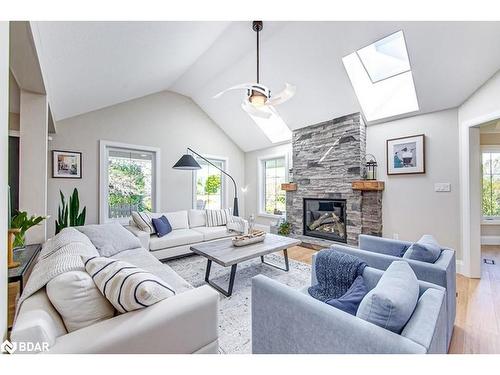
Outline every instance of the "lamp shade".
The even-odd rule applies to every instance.
[[[188,154],[184,154],[177,162],[173,167],[174,169],[187,170],[194,170],[201,169],[201,167],[197,161],[196,161],[192,155]]]

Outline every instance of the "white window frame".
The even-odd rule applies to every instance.
[[[500,216],[483,216],[482,209],[481,212],[481,224],[488,225],[500,225]],[[500,153],[500,145],[484,145],[482,146],[481,147],[481,156],[480,160],[481,160],[480,168],[482,168],[482,159],[483,153]],[[482,182],[483,176],[481,171],[481,180],[480,184],[481,188],[481,200],[482,198]],[[481,206],[482,208],[482,203]]]
[[[122,224],[128,224],[128,218],[122,218],[112,219],[108,217],[108,152],[109,148],[117,148],[128,149],[132,151],[139,151],[150,152],[154,154],[153,165],[154,175],[153,173],[152,192],[152,196],[154,199],[152,209],[153,212],[158,212],[161,206],[160,201],[160,184],[161,178],[160,173],[161,169],[160,167],[161,153],[160,148],[148,146],[129,144],[120,142],[101,140],[99,142],[100,151],[99,154],[99,223],[118,222]]]
[[[265,211],[265,172],[264,163],[267,161],[280,158],[284,158],[285,164],[285,180],[288,181],[289,177],[289,155],[285,153],[276,154],[263,156],[258,158],[258,174],[257,178],[258,182],[258,191],[259,195],[258,204],[258,216],[268,218],[274,219],[278,219],[286,216],[286,211],[281,215],[270,214]]]
[[[227,207],[228,198],[227,197],[227,191],[226,187],[228,182],[226,181],[228,177],[221,172],[222,177],[221,178],[221,204],[223,209]],[[228,157],[213,155],[202,154],[200,153],[203,157],[211,161],[222,161],[223,165],[223,170],[228,173],[228,169],[229,161]],[[193,170],[192,175],[192,208],[196,210],[196,205],[197,189],[196,180],[197,170]],[[198,161],[199,157],[195,155],[192,156]]]

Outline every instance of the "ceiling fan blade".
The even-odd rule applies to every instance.
[[[245,99],[241,105],[243,110],[249,114],[253,116],[259,117],[262,118],[267,119],[271,116],[271,112],[267,111],[268,106],[262,106],[263,110],[260,110],[252,104],[247,100],[246,101]]]
[[[266,102],[266,105],[273,105],[273,106],[281,104],[293,97],[296,91],[296,86],[288,83],[285,83],[285,89],[275,95]]]
[[[242,84],[236,85],[224,90],[220,92],[214,96],[212,97],[215,99],[219,98],[221,96],[225,93],[232,90],[247,89],[247,90],[252,88],[252,87],[257,84],[253,83],[244,83]]]

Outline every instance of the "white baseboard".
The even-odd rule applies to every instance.
[[[481,236],[481,245],[500,245],[500,236]]]
[[[461,260],[456,260],[456,271],[459,275],[460,274],[464,275],[463,270],[463,261]]]

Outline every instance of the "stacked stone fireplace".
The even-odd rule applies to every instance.
[[[317,238],[357,245],[359,233],[382,236],[382,191],[373,191],[353,190],[352,182],[363,179],[366,150],[366,127],[360,114],[356,113],[329,121],[295,130],[292,141],[293,166],[290,175],[292,181],[298,185],[296,191],[286,191],[287,219],[292,225],[292,230],[295,235]]]

